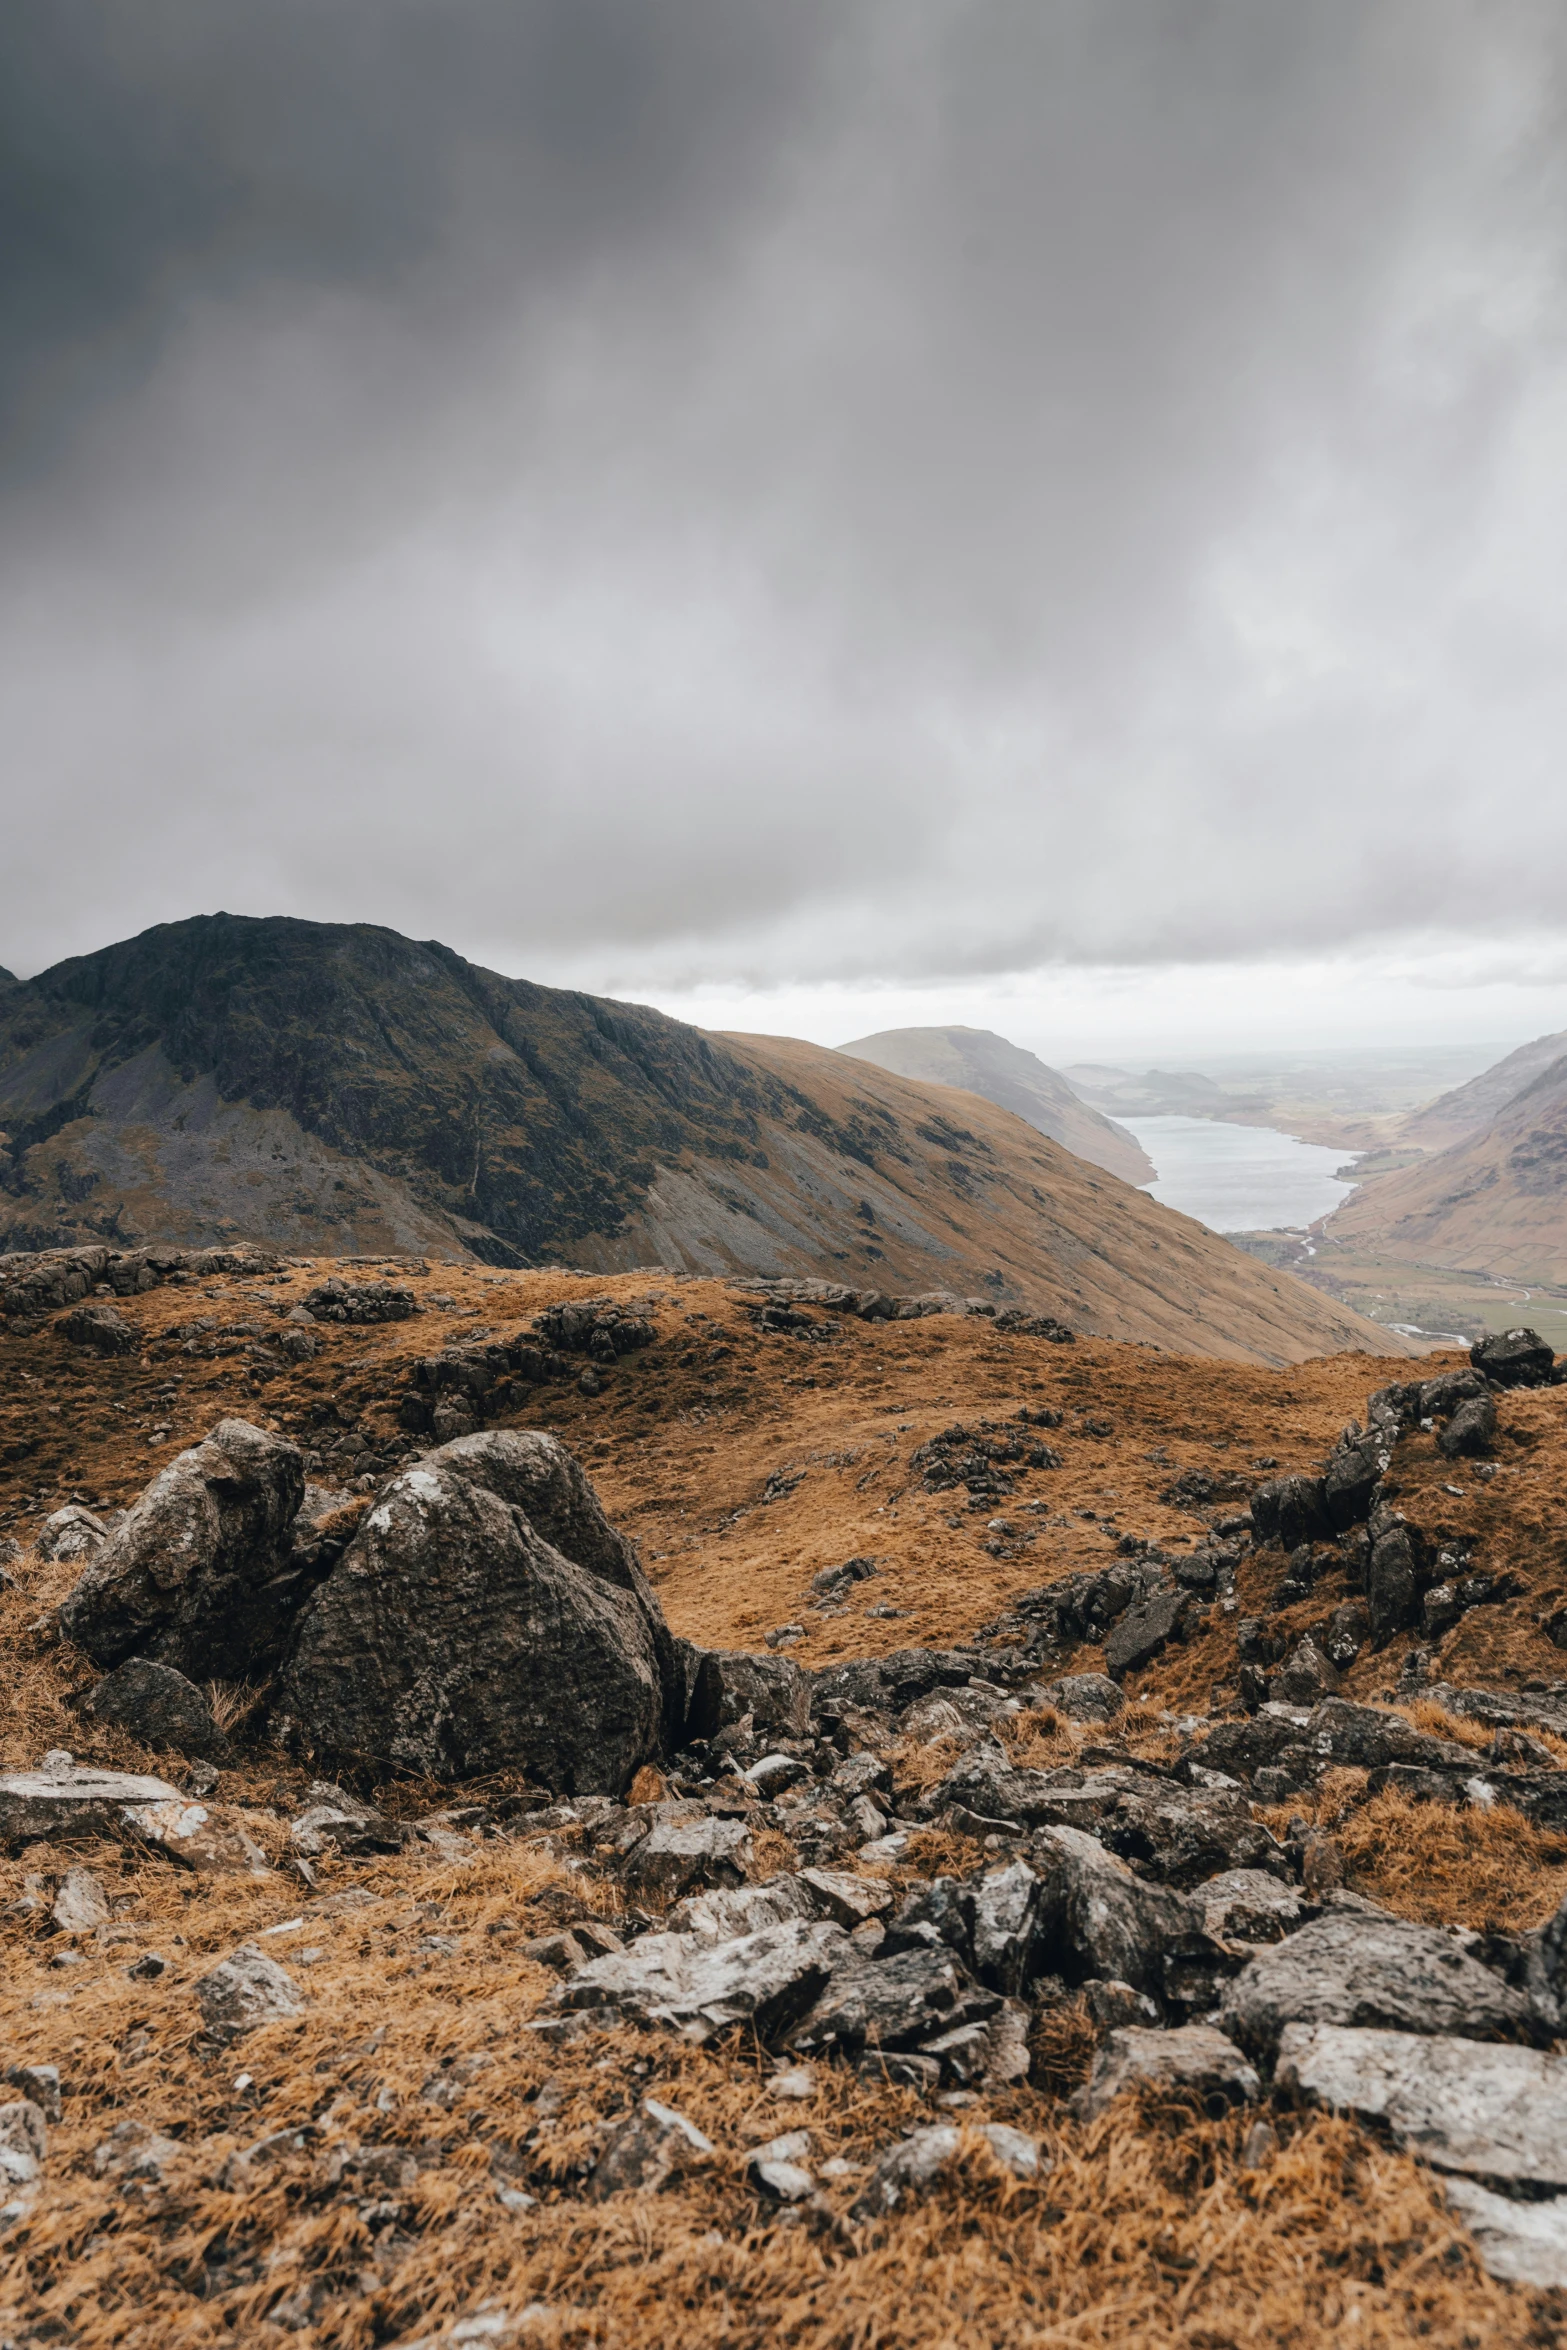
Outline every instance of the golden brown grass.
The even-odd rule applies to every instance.
[[[60,2063],[69,2097],[34,2213],[4,2241],[0,2323],[93,2350],[193,2350],[290,2338],[306,2350],[353,2350],[415,2336],[489,2301],[512,2313],[544,2304],[530,2341],[631,2350],[676,2339],[697,2349],[986,2350],[997,2344],[1208,2350],[1335,2340],[1467,2350],[1528,2337],[1529,2302],[1485,2281],[1430,2177],[1338,2120],[1281,2118],[1279,2152],[1258,2170],[1240,2161],[1247,2124],[1124,2105],[1085,2130],[1058,2103],[1091,2052],[1081,2016],[1061,2010],[1041,2088],[1006,2091],[978,2110],[1043,2136],[1054,2167],[1033,2189],[1004,2177],[979,2143],[933,2199],[864,2231],[841,2225],[868,2163],[902,2129],[931,2117],[913,2095],[827,2068],[805,2107],[771,2100],[765,2059],[745,2047],[699,2051],[668,2035],[621,2030],[550,2048],[526,2032],[552,1981],[519,1948],[573,1890],[572,1874],[540,1846],[485,1843],[465,1868],[414,1857],[327,1872],[332,1890],[353,1878],[378,1900],[267,1942],[311,1996],[306,2014],[216,2053],[201,2041],[190,1983],[237,1940],[300,1912],[280,1882],[198,1884],[109,1850],[95,1855],[109,1885],[174,1964],[160,1984],[131,1983],[122,1942],[62,1975],[45,1964],[49,1946],[14,1926],[0,2018],[15,2061]],[[609,2130],[650,2092],[690,2116],[718,2148],[665,2195],[584,2203],[580,2178]],[[837,2225],[768,2221],[743,2179],[744,2152],[763,2136],[803,2125],[817,2164],[836,2155],[856,2168],[826,2191]],[[182,2142],[160,2182],[137,2188],[93,2176],[92,2148],[126,2116]],[[367,2143],[416,2152],[417,2184],[331,2192],[333,2166]],[[227,2157],[270,2133],[306,2129],[300,2149],[225,2175]],[[515,2217],[498,2204],[496,2163],[538,2203]],[[284,2296],[291,2337],[267,2322]],[[457,1951],[420,1949],[432,1932]]]
[[[623,2031],[552,2049],[527,2031],[553,1983],[520,1946],[583,1903],[613,1915],[619,1897],[570,1837],[481,1845],[457,1867],[421,1847],[358,1869],[327,1860],[315,1900],[282,1871],[264,1880],[183,1878],[155,1855],[105,1848],[90,1857],[116,1907],[112,1930],[59,1969],[35,1908],[1,1918],[0,2041],[7,2062],[58,2062],[70,2094],[32,2217],[0,2243],[0,2335],[107,2350],[271,2343],[349,2350],[418,2337],[484,2302],[546,2310],[521,2340],[631,2350],[796,2350],[1239,2350],[1427,2343],[1440,2350],[1561,2341],[1561,2310],[1486,2282],[1427,2174],[1340,2121],[1279,2116],[1280,2151],[1258,2170],[1240,2162],[1246,2124],[1124,2104],[1087,2131],[1062,2110],[1094,2052],[1081,2007],[1049,2009],[1034,2027],[1034,2086],[988,2096],[966,2118],[1007,2120],[1046,2138],[1055,2168],[1037,2190],[1006,2182],[976,2146],[957,2181],[850,2244],[837,2227],[878,2148],[933,2113],[910,2094],[826,2068],[807,2107],[775,2104],[758,2053]],[[641,1538],[675,1628],[723,1646],[754,1646],[774,1622],[807,1621],[798,1662],[964,1639],[1023,1588],[1112,1558],[1122,1527],[1171,1541],[1195,1524],[1162,1495],[1182,1467],[1245,1473],[1254,1454],[1310,1469],[1371,1387],[1405,1366],[1337,1360],[1274,1374],[1108,1346],[1007,1342],[972,1324],[851,1325],[833,1349],[756,1343],[721,1283],[678,1283],[657,1309],[662,1347],[617,1368],[600,1397],[540,1390],[516,1419],[553,1428],[589,1460],[611,1514]],[[148,1449],[123,1418],[72,1417],[82,1396],[134,1402],[150,1374],[133,1359],[83,1366],[54,1338],[0,1338],[0,1438],[41,1431],[41,1450],[0,1482],[10,1500],[66,1475],[58,1431],[71,1427],[70,1483],[125,1501],[165,1457],[232,1408],[304,1435],[323,1396],[346,1398],[369,1429],[388,1428],[409,1360],[465,1330],[431,1318],[373,1333],[325,1328],[320,1358],[249,1396],[232,1361],[188,1370],[178,1440]],[[1304,1810],[1338,1838],[1352,1884],[1406,1915],[1474,1925],[1533,1925],[1567,1892],[1567,1846],[1507,1812],[1450,1812],[1385,1795],[1358,1809],[1364,1775],[1334,1771]],[[83,1722],[69,1701],[94,1673],[48,1626],[77,1569],[24,1560],[0,1603],[1,1762],[33,1764],[47,1747],[181,1781],[183,1765]],[[1022,1401],[1064,1409],[1063,1468],[1030,1478],[1035,1540],[996,1557],[978,1524],[908,1476],[911,1449],[951,1419],[1007,1418]],[[1435,1536],[1473,1540],[1479,1562],[1532,1560],[1567,1496],[1556,1393],[1503,1406],[1540,1438],[1527,1465],[1448,1497],[1451,1470],[1421,1438],[1401,1458],[1401,1503]],[[1179,1751],[1163,1709],[1197,1705],[1233,1668],[1233,1621],[1216,1614],[1207,1632],[1158,1661],[1110,1732],[1036,1711],[997,1724],[1012,1760],[1043,1768],[1110,1738],[1153,1760]],[[218,2053],[203,2043],[190,1985],[237,1941],[302,1915],[300,1930],[267,1943],[311,1996],[305,2016]],[[633,2102],[650,2091],[689,2112],[719,2151],[665,2196],[584,2202],[582,2168]],[[835,2225],[766,2220],[742,2178],[745,2147],[796,2125],[858,2170],[826,2190]],[[1555,1666],[1526,1600],[1466,1618],[1439,1661],[1533,1674]],[[286,1859],[281,1817],[315,1770],[261,1750],[222,1789],[274,1864]],[[91,2149],[126,2115],[182,2142],[163,2184],[134,2189],[93,2176]],[[581,1286],[553,1275],[494,1282],[457,1267],[439,1282],[501,1329]],[[416,2186],[334,2195],[326,2173],[346,2148],[385,2143],[418,2152]],[[974,1840],[921,1829],[888,1878],[972,1871],[988,1856]],[[842,1616],[810,1616],[811,1575],[860,1551],[880,1572]],[[300,2151],[220,2185],[226,2155],[281,2127],[313,2130]],[[71,1855],[37,1848],[0,1867],[0,1911],[35,1877],[46,1899]],[[678,1363],[697,1311],[733,1350],[722,1373]],[[904,1788],[933,1785],[962,1751],[959,1740],[899,1755]],[[188,1292],[125,1301],[150,1338],[192,1310]],[[453,1789],[398,1781],[374,1791],[401,1817],[453,1800]],[[1244,1607],[1267,1605],[1279,1565],[1249,1559],[1240,1572]],[[1376,1695],[1393,1662],[1368,1651],[1348,1678],[1352,1695]],[[756,1507],[766,1476],[785,1463],[805,1472],[783,1500]],[[495,2163],[538,2204],[514,2216],[496,2201]],[[1489,1734],[1412,1708],[1411,1718],[1477,1749]],[[160,1982],[132,1981],[124,1970],[147,1947],[171,1962]],[[792,1848],[768,1831],[753,1873],[793,1864]],[[449,2103],[434,2094],[466,2058],[488,2058]],[[328,1897],[354,1886],[377,1898],[334,1918]],[[201,1301],[219,1319],[255,1310],[234,1293]],[[1092,1438],[1078,1426],[1086,1402],[1114,1433]],[[907,1616],[869,1619],[866,1599],[891,1599]],[[287,2293],[298,2329],[268,2320]],[[1320,1595],[1286,1621],[1321,1620]],[[628,1297],[646,1278],[597,1285]]]
[[[1343,1856],[1347,1885],[1400,1915],[1424,1923],[1519,1931],[1540,1925],[1567,1896],[1567,1834],[1536,1826],[1511,1806],[1499,1804],[1485,1810],[1416,1802],[1392,1787],[1363,1802],[1352,1800],[1365,1774],[1340,1770],[1326,1774],[1314,1797],[1259,1811],[1258,1815],[1279,1835],[1295,1815],[1329,1831]]]

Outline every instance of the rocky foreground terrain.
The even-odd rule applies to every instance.
[[[1059,1322],[944,1295],[902,1300],[823,1284],[600,1276],[111,1248],[0,1262],[0,1653],[3,1657],[0,2338],[19,2344],[1187,2344],[1559,2343],[1567,2329],[1567,1451],[1556,1363],[1527,1333],[1423,1364],[1335,1357],[1272,1372],[1076,1337]]]

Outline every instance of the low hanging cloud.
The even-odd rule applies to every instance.
[[[0,885],[0,960],[20,970],[202,908],[387,921],[517,971],[621,989],[1002,972],[1038,965],[1342,953],[1401,938],[1505,956],[1509,935],[1562,933],[1564,680],[1563,18],[1526,0],[930,0],[272,0],[261,10],[222,0],[54,0],[0,30],[0,217],[11,262],[0,298],[0,621],[10,790]]]

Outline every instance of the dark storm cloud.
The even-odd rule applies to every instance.
[[[0,959],[23,968],[200,905],[386,919],[527,970],[646,985],[712,976],[1003,970],[1037,960],[1230,955],[1559,925],[1563,429],[1561,19],[1526,0],[1015,0],[708,0],[269,0],[268,7],[58,3],[0,33],[0,382],[0,597],[12,803]]]

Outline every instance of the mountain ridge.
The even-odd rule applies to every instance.
[[[1067,1152],[1011,1113],[791,1039],[710,1036],[652,1010],[489,973],[437,942],[415,942],[380,927],[217,915],[160,927],[22,982],[0,1002],[0,1247],[29,1248],[98,1239],[213,1245],[246,1238],[302,1255],[413,1253],[515,1266],[565,1260],[605,1274],[660,1263],[711,1273],[823,1273],[864,1287],[973,1294],[1051,1314],[1089,1332],[1237,1359],[1282,1362],[1346,1348],[1386,1352],[1388,1334]]]
[[[914,1080],[971,1092],[1017,1114],[1072,1152],[1135,1185],[1154,1181],[1153,1162],[1131,1134],[1080,1097],[1063,1074],[1032,1053],[992,1031],[958,1025],[882,1031],[837,1047],[842,1052]]]

